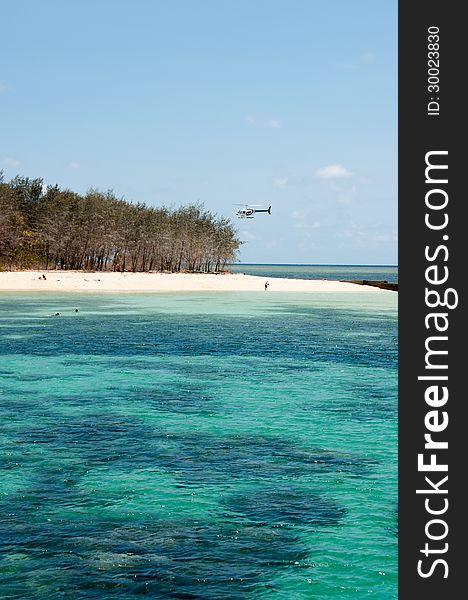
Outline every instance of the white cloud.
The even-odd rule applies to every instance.
[[[3,164],[8,167],[12,168],[16,168],[20,166],[21,162],[16,159],[9,157],[8,157],[3,160]]]
[[[395,231],[382,231],[378,222],[356,223],[351,221],[344,229],[336,231],[335,236],[343,240],[347,240],[357,245],[367,244],[371,243],[376,244],[395,244],[399,239]]]
[[[0,94],[3,93],[7,92],[11,90],[11,87],[7,84],[0,82]]]
[[[80,163],[79,163],[75,161],[71,161],[68,165],[68,168],[76,170],[80,168],[81,167]]]
[[[293,219],[292,226],[296,229],[305,230],[317,229],[321,227],[321,223],[318,221],[308,222],[307,218],[309,214],[307,210],[294,210],[291,214],[291,218]],[[303,233],[308,237],[311,235],[309,231]]]
[[[288,178],[286,177],[278,177],[280,178],[276,178],[273,180],[273,184],[275,187],[284,188],[288,183]]]
[[[398,241],[398,237],[396,234],[392,233],[379,233],[381,234],[377,234],[372,237],[372,241],[374,241],[378,243],[393,243]]]
[[[320,223],[317,221],[312,222],[314,223],[310,223],[307,227],[307,231],[302,232],[304,236],[305,237],[309,240],[315,238],[317,234],[312,230],[321,228],[320,227]]]
[[[247,230],[243,230],[242,233],[243,237],[248,241],[252,241],[256,239],[255,235],[251,233],[251,232]]]
[[[267,122],[266,127],[274,129],[277,129],[281,127],[281,123],[276,119],[272,119]]]
[[[355,224],[351,224],[349,228],[342,230],[338,230],[335,235],[339,238],[351,240],[355,242],[361,242],[364,238],[368,239],[369,235],[362,228],[358,228]]]
[[[305,212],[303,211],[295,210],[291,213],[291,217],[294,219],[302,220],[305,216]]]
[[[353,173],[340,164],[333,164],[317,169],[314,176],[320,179],[331,180],[341,178],[345,178],[353,176]]]
[[[307,224],[304,220],[300,220],[298,219],[293,222],[293,227],[296,229],[305,229],[309,226]]]
[[[304,234],[305,237],[310,239],[316,237],[316,234],[311,231],[305,231]],[[318,229],[320,226],[320,224],[316,222],[315,222],[311,225],[311,229]]]

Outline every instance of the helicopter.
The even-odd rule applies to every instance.
[[[267,213],[271,215],[271,205],[267,208],[260,209],[255,207],[263,206],[261,205],[246,205],[248,204],[242,205],[238,204],[237,206],[241,206],[244,208],[239,209],[236,214],[240,218],[254,218],[255,213]]]

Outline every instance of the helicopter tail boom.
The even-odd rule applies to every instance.
[[[260,213],[262,212],[267,213],[271,215],[271,205],[267,208],[269,209],[256,209],[255,212]]]

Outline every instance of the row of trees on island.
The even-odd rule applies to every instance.
[[[17,176],[9,182],[0,181],[0,269],[55,269],[129,271],[183,271],[208,272],[225,270],[227,265],[234,261],[241,243],[230,221],[213,214],[199,204],[191,204],[173,209],[165,207],[152,207],[142,203],[133,203],[118,198],[110,191],[104,193],[93,189],[83,195],[55,186],[45,186],[43,180]]]

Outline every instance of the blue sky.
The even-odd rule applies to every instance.
[[[110,189],[129,200],[174,206],[200,200],[209,209],[233,220],[244,243],[239,258],[245,262],[357,264],[397,264],[397,0],[147,0],[40,0],[1,1],[2,17],[0,88],[0,167],[8,179],[19,173],[83,193],[89,188]],[[272,214],[245,221],[236,219],[234,203],[272,204]]]

